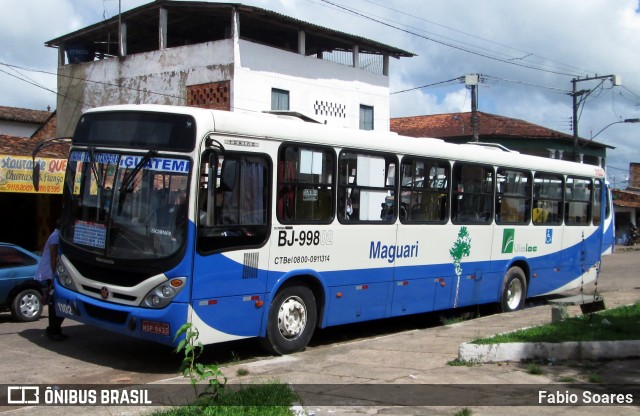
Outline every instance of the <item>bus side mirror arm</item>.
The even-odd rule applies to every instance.
[[[53,138],[49,139],[46,139],[42,141],[36,146],[32,152],[32,182],[36,193],[39,189],[39,182],[40,172],[41,168],[40,163],[36,163],[35,159],[38,153],[43,149],[52,145],[59,144],[71,144],[71,138]]]

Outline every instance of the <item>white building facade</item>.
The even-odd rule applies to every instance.
[[[117,18],[86,28],[50,41],[45,45],[59,48],[58,83],[58,136],[70,136],[81,113],[92,107],[115,104],[161,104],[184,105],[243,112],[279,111],[298,114],[321,123],[357,129],[389,130],[389,58],[411,57],[411,53],[372,41],[317,26],[262,9],[229,3],[158,1],[129,11]]]

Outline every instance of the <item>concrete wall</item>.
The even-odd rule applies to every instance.
[[[72,136],[76,123],[83,111],[99,106],[118,104],[161,104],[186,105],[186,86],[216,81],[233,79],[233,44],[231,40],[225,40],[154,51],[122,57],[58,67],[58,136]]]
[[[39,128],[39,124],[35,124],[22,122],[6,121],[0,121],[0,134],[1,134],[19,137],[29,137]]]

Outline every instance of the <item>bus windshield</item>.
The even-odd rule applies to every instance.
[[[171,157],[159,157],[154,150],[143,154],[127,154],[97,152],[91,149],[71,151],[65,179],[63,225],[61,230],[62,238],[68,242],[101,256],[117,259],[154,259],[168,257],[178,252],[186,240],[188,175],[190,167],[190,160]]]

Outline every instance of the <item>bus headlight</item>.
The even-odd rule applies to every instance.
[[[140,306],[150,308],[162,308],[168,305],[173,299],[186,285],[186,277],[179,277],[177,278],[172,278],[149,291],[142,302]]]
[[[71,289],[69,290],[77,291],[75,284],[69,273],[64,265],[62,261],[58,261],[57,271],[58,279],[59,284],[60,284],[66,288]]]

